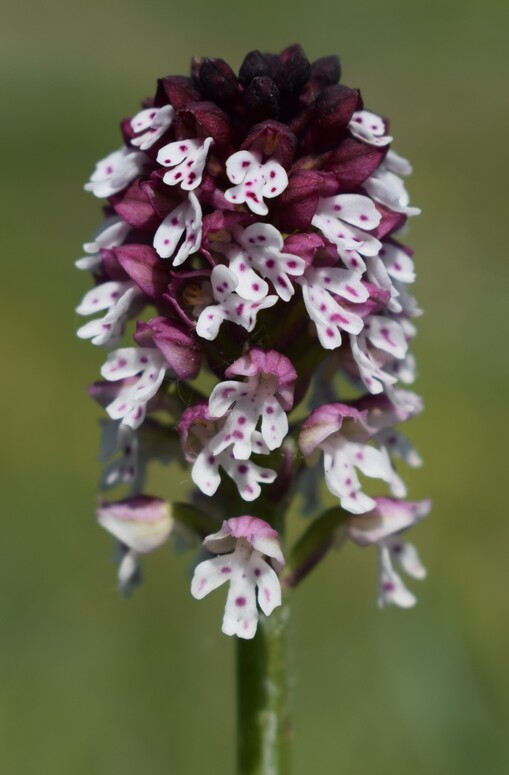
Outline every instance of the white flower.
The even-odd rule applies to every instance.
[[[256,316],[260,310],[273,306],[279,298],[275,295],[267,296],[258,302],[251,301],[239,295],[236,291],[239,281],[233,272],[225,266],[219,265],[214,267],[210,277],[215,304],[205,307],[198,318],[196,332],[201,337],[212,341],[217,337],[222,322],[227,320],[243,327],[249,332],[253,330],[256,324]]]
[[[154,236],[153,245],[158,254],[163,258],[173,257],[173,266],[179,266],[186,260],[189,255],[199,250],[201,243],[202,211],[198,200],[194,194],[190,192],[187,200],[175,208],[161,223]],[[180,246],[177,251],[180,242]]]
[[[171,105],[166,105],[160,108],[154,107],[142,110],[131,119],[131,128],[138,136],[131,140],[132,145],[139,147],[143,151],[149,149],[166,131],[170,126],[176,113]]]
[[[84,251],[89,255],[79,259],[75,263],[76,267],[82,270],[89,270],[93,271],[99,268],[101,264],[100,250],[106,248],[111,248],[116,247],[122,244],[131,228],[131,226],[118,216],[111,216],[106,218],[101,226],[94,235],[91,242],[85,243],[83,246]]]
[[[370,198],[356,194],[341,194],[334,196],[320,199],[316,212],[312,220],[312,225],[319,229],[326,238],[336,246],[338,254],[348,268],[358,271],[365,271],[366,265],[361,256],[377,256],[383,244],[372,235],[367,232],[377,227],[381,220],[381,216]]]
[[[408,174],[412,171],[409,163],[394,152],[390,151],[372,175],[363,183],[363,187],[372,198],[396,212],[401,212],[408,216],[421,214],[420,208],[410,206],[410,200],[409,195],[399,174]]]
[[[84,189],[92,192],[97,198],[105,198],[109,197],[125,188],[130,182],[140,174],[147,161],[146,155],[138,151],[131,151],[125,147],[112,153],[97,163],[89,182],[85,184]]]
[[[222,626],[223,633],[247,639],[253,638],[257,629],[258,615],[256,600],[263,613],[268,616],[277,606],[281,605],[281,587],[275,570],[263,559],[263,555],[268,556],[276,570],[280,570],[284,565],[284,559],[280,549],[278,533],[263,520],[250,516],[241,516],[224,521],[220,531],[205,538],[203,545],[208,551],[221,555],[200,563],[195,570],[191,586],[191,593],[196,599],[200,599],[229,580],[230,584]]]
[[[171,168],[163,177],[163,182],[169,186],[180,185],[183,190],[191,191],[200,185],[207,158],[208,150],[213,141],[211,136],[202,141],[198,139],[189,139],[172,142],[162,147],[158,153],[157,162],[163,166]]]
[[[361,317],[341,306],[334,296],[339,296],[352,303],[360,303],[366,301],[369,295],[368,291],[361,281],[362,273],[350,270],[326,267],[322,268],[309,267],[303,276],[296,281],[302,286],[303,298],[308,314],[315,324],[320,343],[326,349],[334,349],[340,346],[342,342],[341,330],[357,335],[363,329],[363,321]]]
[[[282,252],[284,241],[282,235],[273,225],[261,223],[255,223],[242,230],[235,230],[235,242],[224,245],[222,250],[229,260],[229,267],[238,279],[237,293],[246,299],[257,301],[268,296],[268,285],[262,277],[270,280],[277,294],[286,302],[294,295],[294,288],[288,276],[297,277],[304,273],[306,262],[300,256]]]
[[[88,291],[76,310],[79,315],[89,315],[106,309],[107,311],[103,318],[93,320],[80,327],[77,332],[77,336],[82,339],[91,339],[93,344],[112,347],[117,345],[123,336],[126,321],[136,310],[135,302],[141,298],[142,292],[134,282],[130,281],[122,282],[110,281],[101,284]]]
[[[229,180],[236,185],[224,191],[226,200],[234,204],[246,204],[253,213],[260,215],[267,215],[268,209],[263,198],[272,198],[277,196],[285,190],[288,184],[288,177],[284,168],[277,162],[272,160],[262,163],[260,154],[244,150],[235,153],[226,161],[226,170]]]
[[[394,139],[389,135],[385,135],[386,129],[383,119],[371,112],[366,110],[362,110],[354,112],[348,127],[353,136],[371,145],[381,147],[389,144]]]
[[[138,428],[143,421],[145,416],[147,403],[155,396],[164,378],[168,364],[158,349],[140,347],[136,348],[122,348],[110,353],[106,362],[101,369],[102,376],[109,381],[125,380],[113,402],[105,408],[112,419],[121,419],[123,423],[134,429]]]

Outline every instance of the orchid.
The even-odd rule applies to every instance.
[[[237,75],[223,59],[194,59],[190,75],[159,78],[155,93],[122,122],[123,146],[99,161],[84,189],[105,200],[105,222],[85,246],[77,267],[93,279],[76,312],[93,318],[79,327],[77,336],[109,350],[90,395],[104,408],[100,487],[112,501],[99,501],[98,521],[117,541],[120,555],[119,586],[127,593],[140,581],[141,558],[179,535],[196,552],[191,592],[197,600],[229,581],[222,632],[252,642],[261,661],[280,643],[287,597],[330,550],[349,540],[359,546],[375,545],[379,559],[378,606],[412,607],[417,600],[396,569],[419,581],[426,573],[414,546],[401,536],[430,511],[430,501],[409,502],[401,468],[421,466],[421,457],[398,426],[422,412],[422,399],[409,388],[416,378],[416,360],[411,350],[420,309],[409,289],[417,274],[412,251],[403,241],[408,218],[417,215],[403,179],[411,173],[411,164],[393,150],[388,121],[365,107],[359,90],[342,85],[338,58],[328,56],[311,63],[298,45],[275,55],[248,52]],[[183,466],[186,472],[168,495],[172,503],[145,493],[148,466],[154,459]],[[286,528],[299,495],[306,522],[294,527],[301,535],[291,547]],[[266,693],[260,713],[276,700]]]

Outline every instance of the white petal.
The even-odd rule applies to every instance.
[[[237,568],[232,577],[226,603],[222,627],[222,631],[228,635],[234,635],[246,639],[254,638],[258,620],[258,614],[256,604],[254,576],[248,564],[243,571]]]
[[[226,163],[226,169],[227,175],[230,181],[235,184],[240,184],[244,179],[247,172],[255,166],[259,165],[260,161],[259,157],[248,151],[239,151],[230,156]]]
[[[286,414],[277,400],[274,398],[265,401],[263,405],[261,429],[262,437],[270,451],[282,446],[281,445],[288,432],[288,419]]]
[[[192,480],[205,495],[212,496],[217,490],[221,481],[218,469],[218,463],[215,457],[207,447],[197,457],[192,469]]]
[[[191,585],[191,594],[197,599],[201,599],[230,579],[233,571],[232,560],[232,554],[217,557],[201,562],[195,569]]]
[[[256,582],[258,589],[258,604],[265,615],[269,616],[275,608],[281,605],[281,588],[278,576],[272,568],[260,557],[258,552],[253,552],[251,563]]]
[[[388,540],[387,543],[391,551],[392,556],[397,559],[402,569],[411,577],[417,579],[423,579],[427,576],[427,571],[421,561],[415,546],[411,543],[402,541],[397,536]]]
[[[274,161],[272,159],[263,165],[263,174],[265,181],[262,191],[263,196],[267,198],[272,198],[277,196],[285,190],[288,184],[288,177],[286,171],[281,165]]]
[[[405,608],[413,607],[417,601],[414,595],[406,588],[398,574],[393,570],[388,547],[383,544],[380,548],[379,592],[378,601],[378,606],[382,608],[392,604]]]
[[[239,399],[242,394],[247,394],[247,385],[234,380],[228,380],[218,384],[214,388],[209,399],[209,411],[212,417],[223,417],[231,407],[233,403]]]
[[[404,358],[408,348],[408,345],[403,331],[399,323],[384,316],[380,315],[371,315],[365,321],[365,328],[366,334],[375,347],[387,352],[397,359]]]

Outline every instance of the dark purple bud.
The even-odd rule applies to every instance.
[[[200,370],[201,362],[201,353],[196,339],[182,323],[168,320],[164,317],[156,317],[145,323],[138,321],[137,328],[134,338],[140,346],[150,346],[150,338],[160,351],[173,371],[179,379],[191,379],[197,376]]]
[[[311,76],[313,80],[325,86],[330,85],[338,84],[341,74],[341,70],[339,58],[336,56],[327,56],[319,59],[312,63],[311,68]]]
[[[311,66],[303,51],[300,46],[295,45],[282,52],[281,57],[282,66],[278,84],[283,97],[289,97],[293,98],[297,97],[311,76]]]
[[[297,146],[297,140],[295,136],[285,124],[272,120],[268,120],[258,124],[251,128],[250,132],[241,146],[241,150],[247,150],[260,153],[265,158],[272,158],[288,170],[291,166]]]
[[[207,58],[203,60],[199,73],[200,85],[205,96],[209,99],[224,107],[229,107],[235,100],[239,91],[239,82],[235,74],[231,68],[223,59],[217,58]]]
[[[115,253],[114,249],[102,248],[100,252],[102,263],[102,268],[107,278],[113,281],[125,281],[128,279],[128,275],[119,263]]]
[[[285,241],[284,246],[285,252],[297,255],[305,260],[308,266],[312,266],[316,252],[324,246],[324,238],[315,232],[301,232],[290,235]],[[337,252],[336,254],[336,263],[337,261]]]
[[[248,120],[251,125],[268,119],[277,119],[279,110],[279,101],[280,93],[278,87],[270,77],[264,76],[253,78],[248,87],[244,95],[243,101],[246,111]]]
[[[376,229],[374,229],[372,233],[379,239],[381,239],[395,231],[400,230],[407,220],[407,216],[402,213],[398,213],[391,210],[378,203],[375,202],[375,205],[382,218]]]
[[[151,246],[139,244],[133,244],[123,246],[113,249],[116,259],[128,275],[149,298],[157,299],[166,291],[170,276],[166,265]]]
[[[148,198],[146,193],[141,184],[140,178],[136,178],[128,188],[110,197],[109,201],[115,212],[119,215],[128,223],[135,228],[145,231],[153,231],[158,227],[160,220]]]
[[[218,146],[229,146],[231,137],[231,131],[228,117],[225,112],[212,102],[204,101],[206,102],[194,102],[178,112],[177,123],[177,134],[182,137],[201,138],[212,137],[214,140],[214,146],[216,150]]]
[[[130,141],[137,135],[132,128],[131,123],[131,117],[127,117],[121,120],[120,126],[121,132],[123,136],[125,144],[129,147],[131,145]]]
[[[348,125],[354,112],[362,106],[360,92],[342,85],[328,86],[317,95],[310,108],[307,117],[309,127],[306,142],[307,149],[316,152],[322,152],[337,145]]]
[[[339,192],[350,191],[360,186],[378,167],[387,153],[387,147],[377,147],[360,142],[347,136],[337,148],[324,159],[323,168],[334,174],[339,184]]]
[[[165,218],[169,213],[182,203],[182,191],[176,187],[168,187],[162,181],[162,177],[161,173],[164,174],[165,170],[161,170],[157,177],[153,175],[150,179],[140,183],[140,186],[151,205],[153,209],[158,215],[160,220]]]
[[[360,92],[356,89],[351,89],[348,87],[338,84],[327,88],[317,96],[311,108],[312,119],[320,126],[326,128],[333,127],[339,129],[345,128],[350,121],[355,110],[359,107],[360,99]]]
[[[369,291],[370,295],[366,301],[358,304],[353,304],[346,300],[342,300],[341,302],[345,308],[358,315],[363,318],[369,315],[382,312],[386,307],[390,298],[390,290],[385,290],[366,281],[363,283]]]
[[[244,87],[247,87],[253,78],[271,76],[272,72],[270,66],[265,57],[260,51],[255,50],[248,53],[245,57],[239,71],[239,80]]]
[[[310,225],[317,208],[320,195],[320,190],[322,183],[322,176],[317,172],[309,170],[300,170],[290,175],[288,186],[280,197],[278,203],[279,228],[283,231],[306,230]]]
[[[201,100],[202,96],[193,83],[192,79],[184,76],[168,76],[158,80],[158,84],[154,102],[155,107],[160,107],[169,103],[177,110],[184,108],[190,103]]]
[[[265,53],[263,56],[268,65],[269,69],[269,75],[278,83],[281,74],[282,68],[282,62],[280,56],[269,53]]]

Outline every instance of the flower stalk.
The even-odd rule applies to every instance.
[[[261,616],[255,637],[251,640],[238,639],[236,645],[237,673],[237,722],[238,726],[237,751],[238,775],[291,775],[291,730],[286,653],[289,612],[288,600],[284,598],[281,606],[269,617]]]

